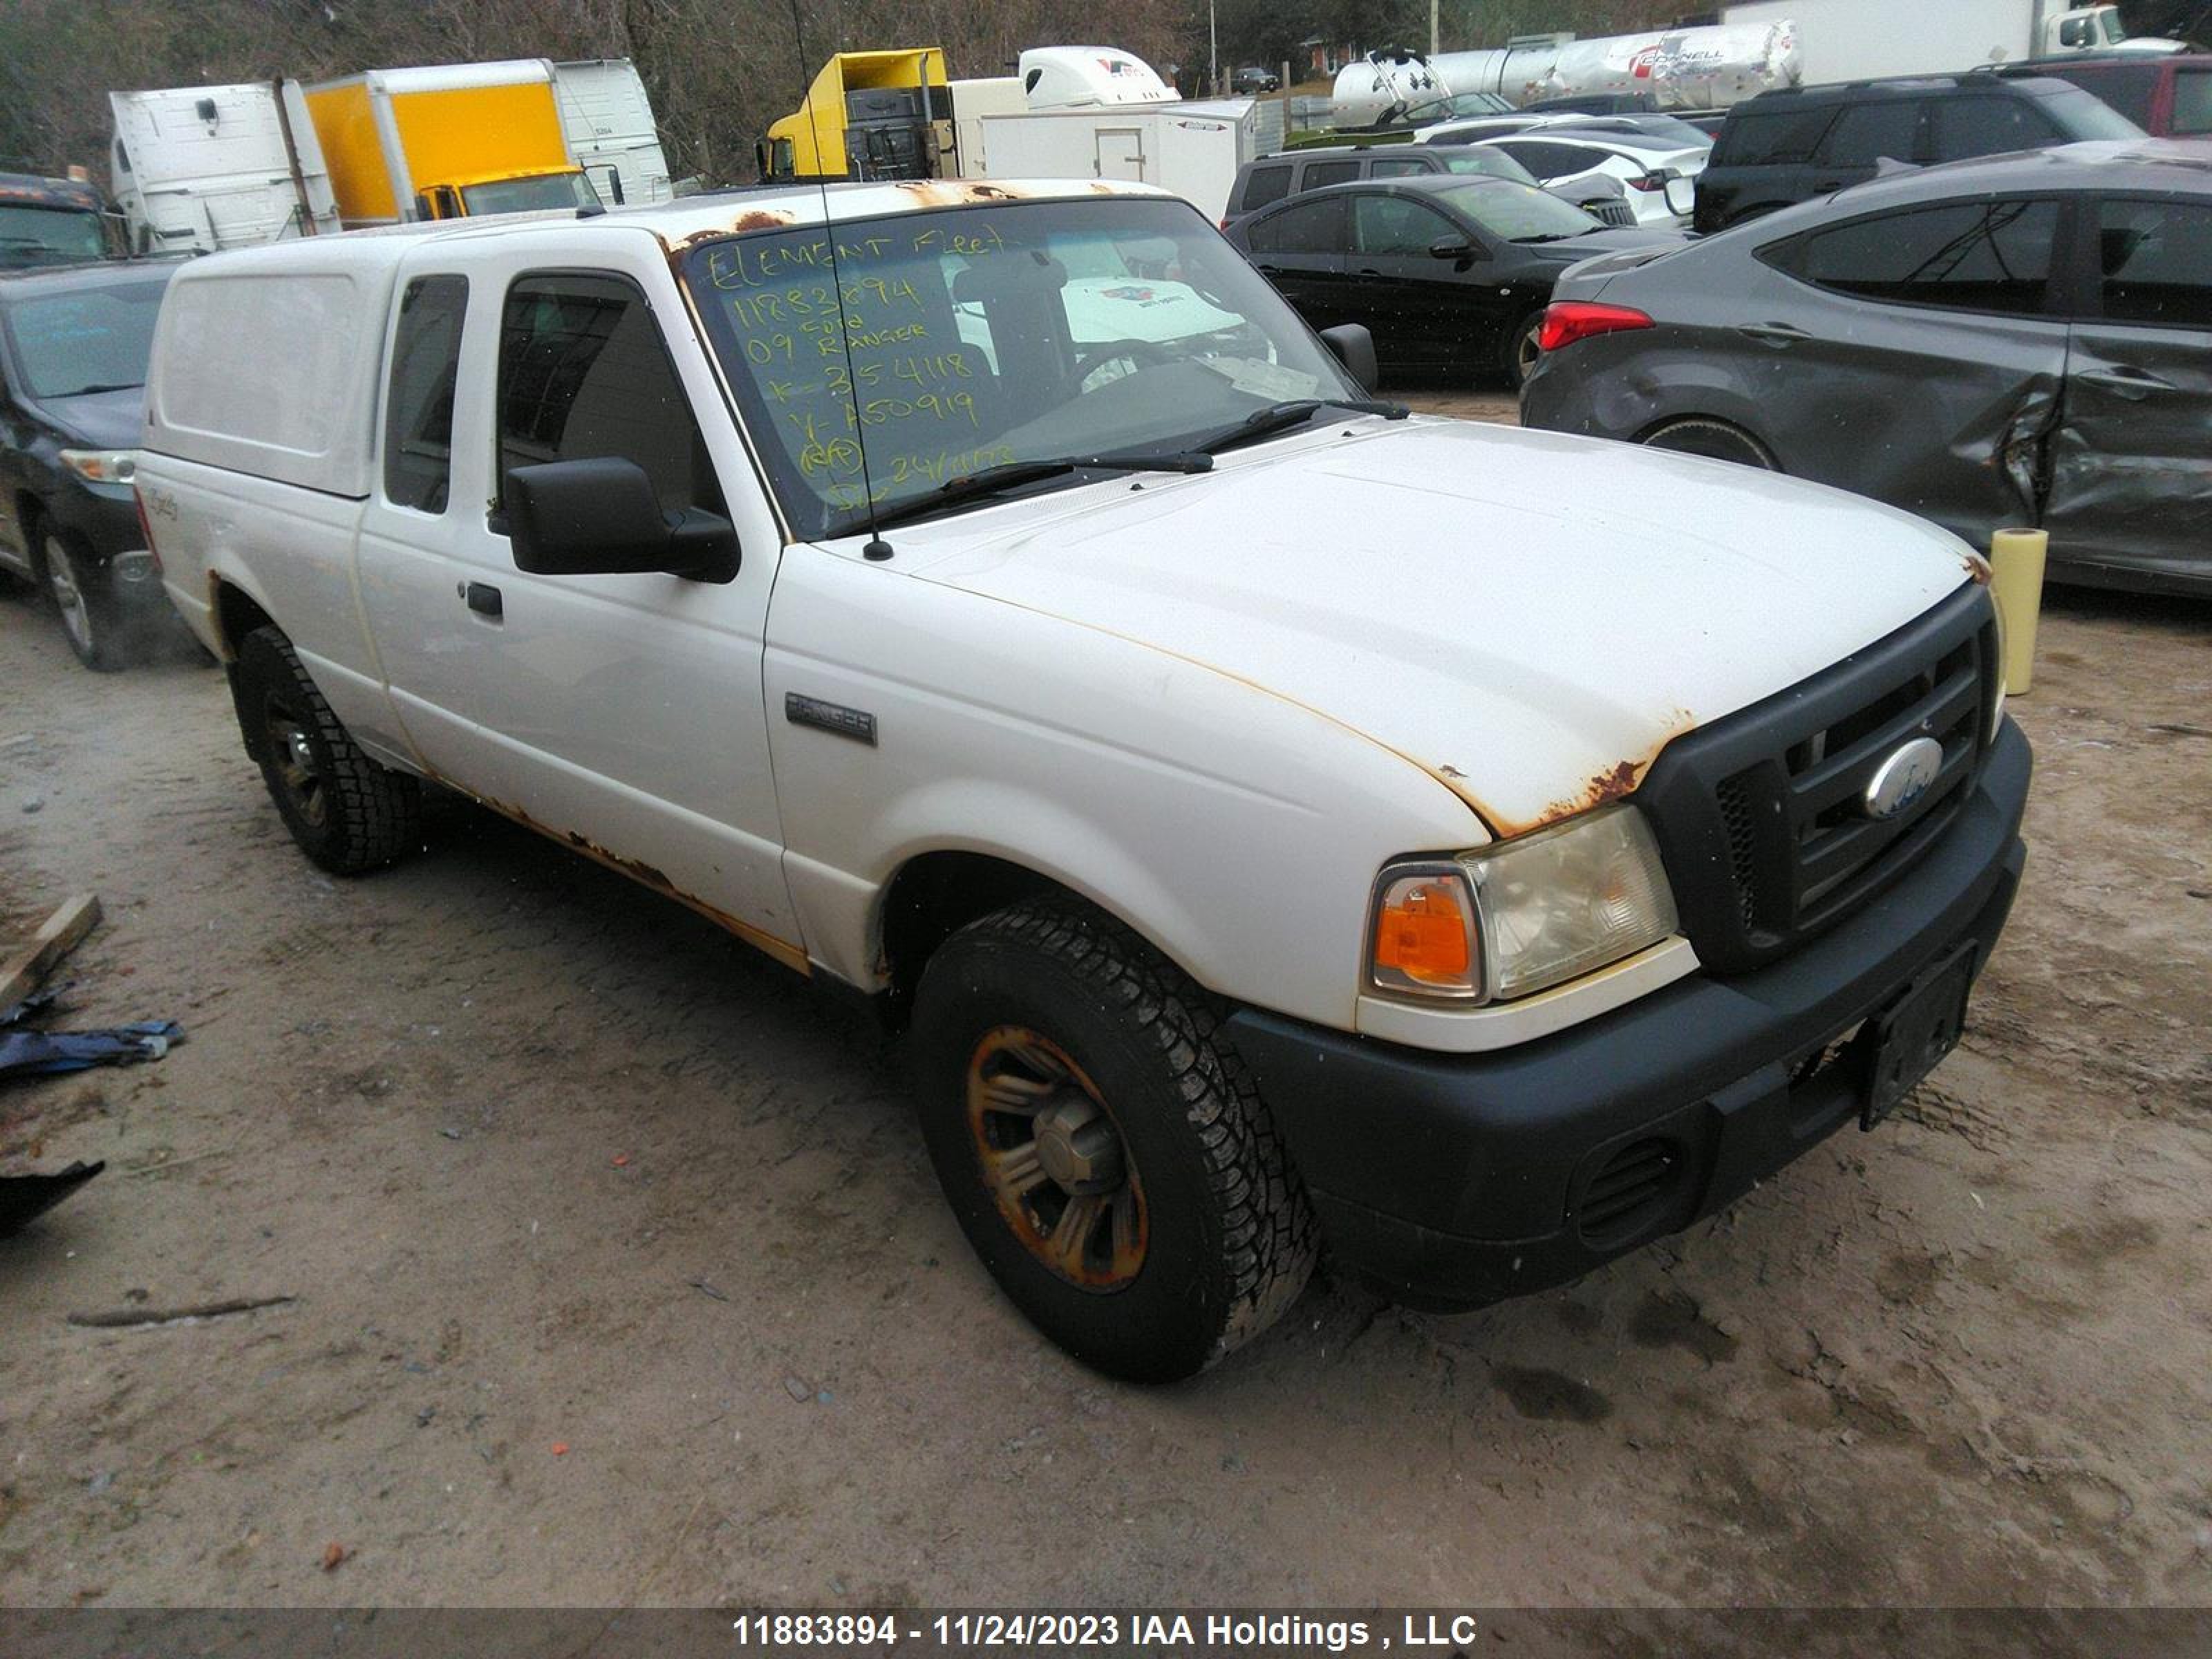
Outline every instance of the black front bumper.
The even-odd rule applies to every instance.
[[[1719,1209],[1858,1115],[1863,1086],[1851,1053],[1822,1064],[1837,1039],[1887,1006],[1933,965],[1967,949],[1978,975],[2005,923],[2027,854],[2018,833],[2033,761],[2025,737],[2008,722],[1955,822],[1911,870],[1857,914],[1778,963],[1725,979],[1698,974],[1552,1037],[1492,1054],[1455,1057],[1368,1040],[1249,1009],[1228,1023],[1291,1150],[1338,1259],[1401,1303],[1433,1309],[1464,1309],[1568,1281],[1629,1249]],[[1621,1194],[1644,1200],[1623,1212]]]

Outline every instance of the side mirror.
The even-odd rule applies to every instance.
[[[1677,174],[1667,178],[1664,187],[1664,198],[1669,212],[1680,216],[1688,217],[1693,215],[1696,204],[1695,179]]]
[[[1464,240],[1447,237],[1439,239],[1430,245],[1428,252],[1431,258],[1440,260],[1470,260],[1484,257],[1483,252]]]
[[[726,520],[695,508],[677,515],[664,514],[648,476],[635,461],[610,456],[513,467],[505,474],[504,514],[518,569],[537,574],[572,575],[665,573],[707,581],[727,582],[739,569],[739,548],[733,526]]]
[[[1380,378],[1375,346],[1370,331],[1365,325],[1350,323],[1319,331],[1319,339],[1363,390],[1370,392],[1378,387]]]

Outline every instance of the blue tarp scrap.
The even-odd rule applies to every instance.
[[[44,1032],[16,1029],[24,1017],[46,1009],[66,986],[38,993],[0,1013],[0,1077],[65,1073],[106,1064],[129,1064],[157,1060],[185,1036],[181,1025],[173,1021],[149,1021],[85,1032]]]

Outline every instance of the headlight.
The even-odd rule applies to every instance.
[[[1997,659],[1995,678],[1996,690],[1986,737],[1987,741],[1993,744],[2000,732],[2003,718],[2007,696],[2006,666],[2008,660],[2007,633],[2002,608],[1995,604],[1992,593],[1992,610],[1995,618],[1995,647]]]
[[[1599,810],[1553,828],[1453,859],[1391,866],[1378,880],[1370,936],[1369,983],[1382,992],[1480,1003],[1523,996],[1581,975],[1665,939],[1677,929],[1677,913],[1655,842],[1640,812],[1625,804]]]
[[[59,459],[76,476],[90,483],[110,484],[129,484],[134,477],[137,457],[136,451],[93,451],[65,449],[59,452]]]

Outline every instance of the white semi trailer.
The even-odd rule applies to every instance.
[[[326,166],[298,82],[289,80],[109,93],[114,125],[110,159],[113,197],[125,216],[131,248],[139,253],[211,252],[341,228]]]
[[[1753,0],[1722,9],[1726,21],[1739,25],[1795,26],[1806,82],[1824,83],[1893,76],[1963,71],[1982,64],[2087,53],[2169,53],[2185,49],[2175,40],[2128,36],[2116,5],[2071,6],[2058,0]]]

